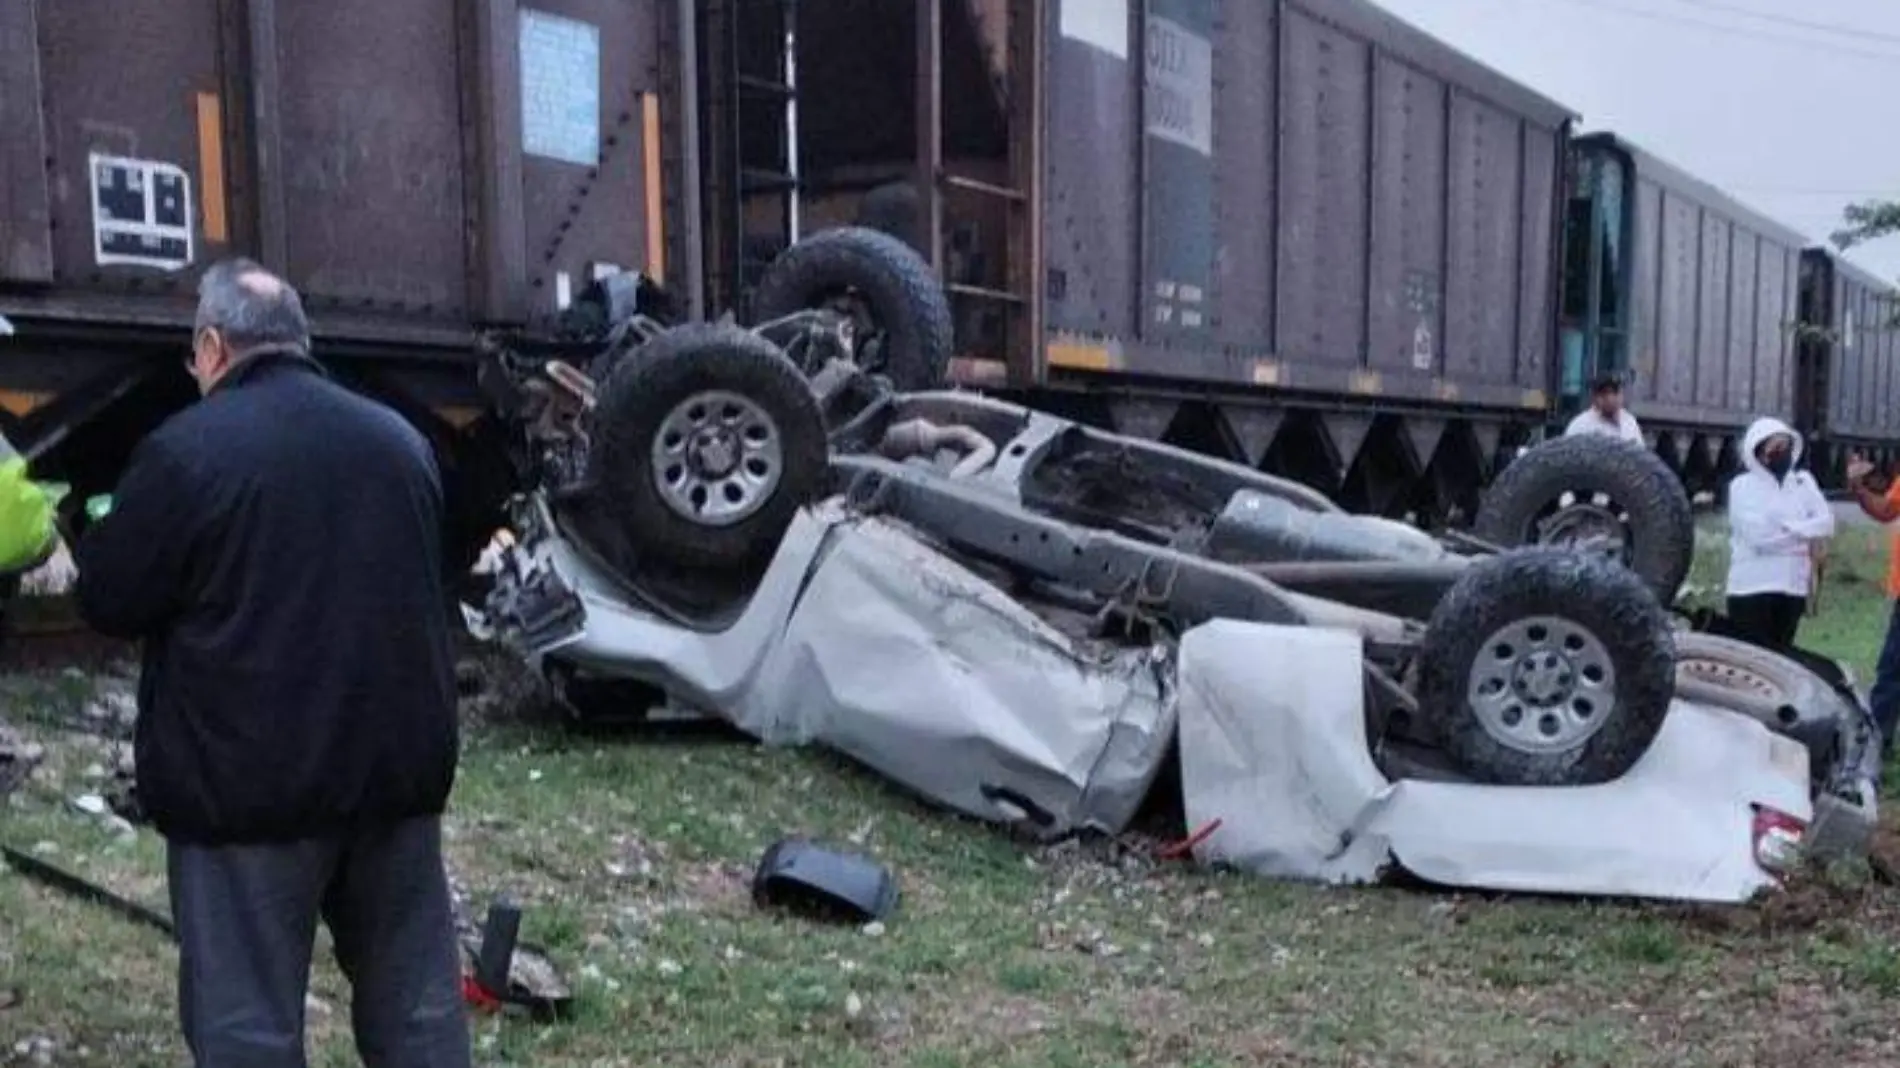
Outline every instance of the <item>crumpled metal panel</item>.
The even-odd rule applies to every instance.
[[[1188,826],[1219,825],[1196,849],[1197,859],[1273,876],[1339,883],[1369,882],[1396,866],[1443,885],[1514,891],[1739,903],[1774,884],[1752,856],[1752,804],[1764,804],[1805,820],[1811,813],[1804,749],[1743,715],[1677,701],[1652,747],[1628,774],[1610,783],[1581,787],[1514,787],[1384,778],[1368,754],[1361,686],[1338,684],[1360,676],[1362,648],[1356,635],[1322,629],[1283,627],[1223,620],[1188,630],[1180,645],[1180,748]]]
[[[628,604],[616,583],[560,541],[536,547],[583,600],[584,632],[535,654],[660,687],[689,706],[716,712],[768,745],[825,745],[957,812],[1050,834],[1085,828],[1119,832],[1144,800],[1174,733],[1170,664],[1149,650],[1082,643],[1057,630],[981,577],[876,518],[850,518],[834,503],[799,514],[781,544],[764,580],[734,624],[717,633],[683,629]]]
[[[1173,730],[1174,712],[1165,663],[1155,652],[1079,642],[1058,631],[990,583],[882,521],[869,520],[840,527],[782,636],[774,695],[755,694],[755,704],[771,704],[767,740],[820,743],[957,810],[985,819],[1021,823],[1021,809],[1033,828],[1051,834],[1083,827],[1118,832],[1133,818],[1158,770]]]

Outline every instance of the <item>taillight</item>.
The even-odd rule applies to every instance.
[[[1752,837],[1754,857],[1759,866],[1772,873],[1784,874],[1790,870],[1798,859],[1802,840],[1807,828],[1806,822],[1777,809],[1758,805],[1754,810]]]

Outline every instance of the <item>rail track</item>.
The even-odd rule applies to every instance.
[[[0,630],[0,674],[45,672],[76,668],[83,671],[100,671],[121,663],[137,661],[137,644],[108,638],[86,627],[75,618],[68,618],[64,611],[48,612],[32,611],[39,606],[34,598],[15,603],[29,608],[11,613]]]

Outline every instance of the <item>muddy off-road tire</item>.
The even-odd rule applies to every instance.
[[[954,343],[951,310],[940,280],[916,251],[894,236],[859,226],[820,231],[786,249],[767,269],[754,295],[754,321],[763,323],[804,310],[822,307],[843,296],[855,299],[883,337],[880,354],[863,370],[886,375],[900,391],[935,389],[945,381]]]
[[[1601,493],[1626,512],[1627,565],[1640,575],[1665,605],[1673,602],[1690,569],[1694,551],[1694,525],[1690,499],[1679,478],[1647,447],[1599,435],[1555,438],[1541,443],[1510,463],[1484,492],[1472,532],[1479,538],[1506,547],[1538,543],[1540,513],[1568,493],[1585,502]]]
[[[1604,558],[1560,549],[1524,548],[1479,560],[1453,585],[1432,614],[1420,652],[1418,701],[1425,726],[1466,773],[1485,784],[1551,786],[1602,783],[1623,775],[1646,752],[1667,715],[1675,684],[1675,649],[1667,614],[1638,575]]]
[[[635,552],[680,567],[725,568],[749,564],[772,552],[797,511],[821,488],[829,459],[825,430],[815,399],[803,377],[772,343],[732,324],[686,324],[643,344],[612,372],[598,395],[587,482]]]

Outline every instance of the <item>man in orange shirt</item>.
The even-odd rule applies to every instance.
[[[1891,755],[1896,725],[1900,718],[1900,528],[1892,532],[1885,588],[1889,598],[1896,598],[1896,611],[1890,619],[1869,698],[1872,711],[1883,735],[1883,755]],[[1900,480],[1883,475],[1876,480],[1874,466],[1856,453],[1851,456],[1847,468],[1848,482],[1862,511],[1877,522],[1889,525],[1900,518]]]

